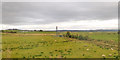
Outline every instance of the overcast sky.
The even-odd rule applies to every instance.
[[[1,0],[4,2],[119,2],[119,0]]]
[[[77,30],[94,29],[117,29],[118,27],[118,3],[116,2],[4,2],[2,5],[2,24],[0,24],[4,27],[2,29],[16,28],[21,29],[37,29],[50,30],[54,30],[55,28],[55,26],[59,26],[59,29],[63,29],[68,30],[66,29]]]

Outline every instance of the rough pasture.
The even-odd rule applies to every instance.
[[[96,44],[82,40],[80,40],[69,38],[59,37],[48,35],[43,35],[45,36],[39,35],[25,35],[21,34],[17,35],[13,34],[3,34],[2,39],[2,51],[3,49],[2,57],[5,58],[117,58],[118,56],[118,51],[113,48],[108,49],[104,48],[100,48],[102,47],[96,45]]]
[[[104,48],[108,49],[113,48],[117,50],[118,50],[118,36],[117,32],[69,32],[69,34],[67,33],[62,34],[65,36],[65,37],[77,39],[82,41],[83,40],[89,43],[90,43],[97,44],[95,45],[102,47],[100,48]]]
[[[90,39],[101,40],[111,41],[118,42],[118,33],[116,32],[74,32],[71,34],[79,34],[85,36],[89,36]]]

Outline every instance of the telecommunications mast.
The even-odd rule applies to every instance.
[[[56,26],[56,36],[58,36],[58,26]]]

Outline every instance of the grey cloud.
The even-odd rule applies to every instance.
[[[74,21],[85,20],[104,20],[117,19],[117,15],[118,11],[117,12],[118,8],[117,10],[118,5],[117,7],[117,2],[92,2],[94,3],[90,2],[53,2],[55,3],[49,2],[4,2],[2,6],[3,6],[2,9],[2,17],[3,19],[2,23],[5,24],[15,24],[19,25],[19,24],[23,25],[28,24],[47,24],[60,22],[64,22],[69,21],[67,22],[74,20]]]

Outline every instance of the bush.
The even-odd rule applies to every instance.
[[[90,37],[86,36],[85,35],[84,40],[88,40],[89,38]]]
[[[76,34],[78,35],[74,35],[72,34],[71,36],[71,34],[68,30],[66,34],[63,34],[64,37],[73,38],[81,40],[88,40],[90,38],[88,36],[84,36],[80,35]]]
[[[79,35],[79,40],[88,40],[89,39],[88,36],[85,36]]]
[[[67,37],[71,38],[71,35],[69,31],[67,31],[66,36]]]
[[[38,30],[41,32],[43,32],[43,30]]]
[[[78,38],[79,40],[83,40],[83,36],[81,35],[79,35]]]
[[[2,30],[2,33],[17,33],[19,31],[17,30]]]

